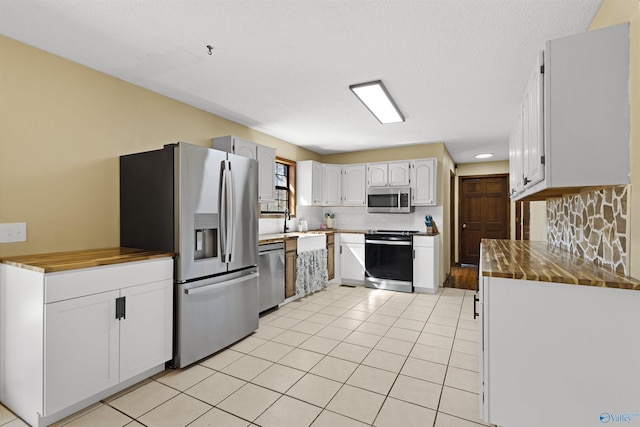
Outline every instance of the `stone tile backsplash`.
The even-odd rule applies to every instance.
[[[619,186],[567,196],[560,198],[547,200],[547,239],[550,244],[586,259],[625,275],[629,274],[627,262],[627,186]]]

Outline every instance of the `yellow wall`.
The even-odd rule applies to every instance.
[[[208,146],[212,137],[233,134],[277,149],[277,154],[294,160],[320,160],[320,155],[184,104],[7,38],[0,36],[0,173],[0,222],[27,222],[28,242],[0,244],[0,256],[102,247],[119,246],[119,180],[118,157],[123,154],[159,148],[164,144],[179,141]]]
[[[421,144],[379,149],[324,155],[322,161],[331,164],[346,164],[389,161],[422,158],[437,157],[442,156],[444,150],[446,150],[443,143],[435,143],[431,144]]]
[[[454,215],[456,215],[455,211],[457,207],[457,203],[452,213],[451,209],[451,201],[450,196],[452,191],[450,178],[451,172],[455,173],[455,164],[450,154],[443,144],[443,154],[440,166],[442,166],[439,175],[440,180],[439,185],[439,190],[441,197],[441,201],[443,208],[443,220],[444,224],[439,225],[441,233],[440,237],[441,241],[441,255],[440,259],[441,269],[441,278],[445,277],[450,273],[451,266],[454,261],[451,257],[451,237],[454,232],[450,224],[450,218]]]
[[[630,114],[631,120],[631,184],[629,190],[629,199],[627,207],[628,241],[628,259],[630,276],[640,280],[640,212],[640,172],[640,0],[604,0],[603,4],[590,25],[589,30],[605,27],[625,22],[630,22],[631,78],[630,84],[631,98]]]

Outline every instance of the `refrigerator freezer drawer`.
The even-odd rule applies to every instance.
[[[176,333],[174,349],[174,358],[171,364],[175,368],[182,368],[210,355],[247,336],[258,329],[258,273],[250,269],[248,274],[230,275],[220,282],[220,278],[180,284],[176,288]]]

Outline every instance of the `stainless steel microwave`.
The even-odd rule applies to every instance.
[[[370,213],[409,213],[414,211],[414,208],[411,204],[411,188],[407,186],[401,187],[369,187],[367,190],[367,211]]]

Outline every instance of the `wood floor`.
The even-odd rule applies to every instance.
[[[469,266],[465,265],[466,266],[452,266],[450,276],[448,280],[445,284],[445,287],[457,288],[459,289],[476,290],[476,283],[477,271],[478,267],[473,265]]]

